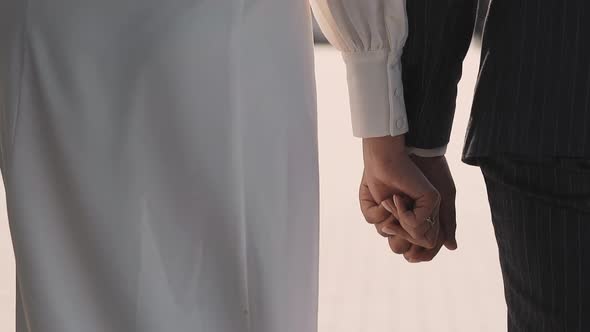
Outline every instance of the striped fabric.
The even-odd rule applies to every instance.
[[[483,41],[481,66],[464,153],[464,160],[473,164],[478,157],[507,153],[527,157],[547,156],[590,157],[590,47],[587,40],[590,30],[590,1],[584,0],[557,1],[553,0],[494,0],[491,4]]]
[[[590,48],[587,39],[590,34],[590,0],[492,0],[483,38],[480,72],[464,150],[464,161],[474,164],[477,158],[505,153],[529,157],[542,156],[590,157]],[[471,39],[477,0],[413,0],[407,2],[410,33],[403,56],[403,74],[405,95],[410,131],[407,135],[408,145],[420,148],[437,148],[448,143],[454,114],[457,82],[461,79],[462,62]]]
[[[558,158],[535,162],[505,158],[480,159],[480,165],[486,181],[494,226],[498,245],[508,308],[508,332],[581,332],[590,331],[590,247],[588,243],[590,236],[590,161]]]
[[[402,56],[404,94],[410,131],[405,135],[409,146],[425,149],[437,148],[447,144],[449,140],[454,114],[458,83],[462,72],[462,63],[470,44],[477,8],[477,0],[412,0],[406,2],[409,28],[409,34]]]
[[[480,165],[486,180],[502,268],[509,314],[509,332],[590,332],[590,142],[590,26],[590,0],[492,0],[484,34],[479,77],[473,104],[463,157],[465,162]],[[454,114],[457,84],[461,76],[462,62],[470,42],[477,0],[412,0],[407,2],[410,32],[402,60],[405,97],[410,131],[406,136],[409,145],[425,149],[441,147],[448,143]]]

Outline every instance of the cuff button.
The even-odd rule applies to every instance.
[[[398,129],[402,129],[403,128],[405,124],[405,119],[403,118],[401,118],[396,121],[396,125]]]

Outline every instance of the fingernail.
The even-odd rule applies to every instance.
[[[395,208],[391,202],[390,200],[386,200],[382,202],[382,205],[388,212],[393,213],[395,209]]]
[[[388,226],[387,226],[383,228],[382,227],[382,232],[389,235],[397,235],[395,231],[396,230],[394,230]]]

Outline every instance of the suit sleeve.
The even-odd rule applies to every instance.
[[[419,149],[438,149],[447,145],[449,141],[456,104],[457,86],[462,74],[462,64],[471,41],[477,9],[477,0],[413,0],[407,2],[407,15],[409,26],[409,34],[402,56],[403,81],[406,112],[411,130],[406,135],[407,145]]]

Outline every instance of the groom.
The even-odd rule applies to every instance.
[[[586,0],[496,0],[491,2],[484,33],[480,70],[463,157],[464,162],[480,167],[486,182],[503,274],[508,313],[508,331],[590,331],[590,176],[590,48],[586,41],[590,28],[590,3]],[[470,43],[476,9],[476,0],[414,0],[406,2],[410,30],[403,55],[403,82],[409,132],[404,135],[364,138],[365,171],[360,191],[361,207],[367,220],[376,225],[380,234],[387,236],[392,249],[412,262],[428,261],[434,257],[443,244],[453,250],[456,246],[454,239],[454,185],[444,157],[445,147],[449,140],[455,105],[457,83],[461,76],[462,62]],[[412,199],[417,192],[430,193],[425,177],[438,191],[420,200]],[[385,186],[397,193],[392,200],[383,198],[381,192]],[[411,157],[422,173],[415,172],[409,163]],[[409,157],[407,145],[420,156]],[[440,200],[439,214],[435,212]]]

